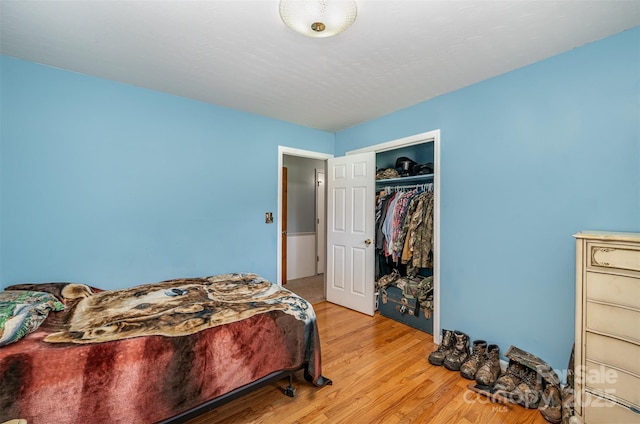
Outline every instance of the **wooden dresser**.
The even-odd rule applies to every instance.
[[[583,232],[576,234],[576,279],[575,412],[580,421],[587,424],[608,423],[640,423],[640,233]]]

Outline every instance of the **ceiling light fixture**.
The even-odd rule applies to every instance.
[[[328,37],[339,34],[345,30],[355,21],[357,14],[357,9],[355,1],[351,0],[281,0],[279,8],[280,15],[283,21],[287,26],[295,31],[307,36],[319,38]]]

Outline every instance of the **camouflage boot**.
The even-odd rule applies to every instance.
[[[575,343],[574,345],[571,352],[567,370],[567,375],[566,379],[567,381],[567,385],[573,389],[574,388],[575,370]]]
[[[575,342],[572,348],[568,365],[566,381],[567,379],[567,384],[561,389],[561,414],[562,424],[569,424],[571,419],[574,415],[574,398],[575,362]]]
[[[556,385],[547,384],[542,396],[541,403],[538,409],[542,415],[547,421],[555,424],[559,424],[562,420],[562,400],[560,391]]]
[[[443,365],[446,355],[448,355],[453,348],[453,343],[454,339],[452,331],[443,329],[442,332],[442,339],[441,343],[437,349],[429,355],[428,360],[430,364],[439,366]]]
[[[461,365],[460,370],[462,376],[467,379],[474,380],[476,372],[482,364],[484,362],[487,350],[487,342],[484,340],[475,340],[473,343],[472,353],[470,357]]]
[[[485,386],[493,386],[501,371],[499,358],[500,354],[499,346],[494,344],[487,345],[487,355],[484,361],[476,373],[475,377],[477,384]]]
[[[562,424],[569,424],[571,419],[574,415],[574,388],[568,384],[563,387],[561,392],[562,406],[561,417],[562,415]]]
[[[518,362],[510,360],[507,368],[505,373],[498,378],[495,383],[494,387],[497,391],[512,392],[516,387],[521,382],[523,377],[527,374],[527,368]]]
[[[526,408],[533,409],[537,409],[538,407],[543,388],[542,377],[534,370],[529,369],[527,374],[511,393],[511,398],[517,403]]]
[[[459,371],[462,364],[467,360],[470,355],[469,341],[469,336],[466,334],[456,330],[454,333],[454,347],[450,353],[445,358],[444,365],[448,370]]]

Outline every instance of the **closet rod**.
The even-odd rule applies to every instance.
[[[428,191],[433,191],[433,183],[423,183],[419,184],[406,185],[386,186],[380,188],[383,190],[386,192],[390,192],[403,191],[414,189],[422,189]]]

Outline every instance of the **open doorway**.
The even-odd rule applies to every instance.
[[[283,181],[286,174],[287,179],[283,183],[283,204],[282,225],[287,237],[282,241],[287,250],[283,249],[283,276],[286,275],[286,282],[315,276],[324,273],[324,266],[320,262],[320,258],[324,259],[324,254],[321,255],[320,249],[324,249],[324,232],[319,224],[325,221],[324,205],[318,205],[318,200],[324,201],[324,178],[325,160],[288,155],[283,156]]]
[[[278,153],[279,158],[278,169],[278,223],[277,251],[278,259],[277,280],[280,284],[287,283],[287,289],[293,289],[296,284],[304,289],[305,283],[314,284],[322,289],[322,297],[324,297],[324,261],[326,246],[326,235],[324,223],[324,195],[318,198],[318,189],[324,190],[324,171],[327,159],[333,155],[279,146]],[[287,199],[287,211],[283,211],[283,199]],[[308,296],[317,297],[317,292]],[[282,180],[287,176],[286,185]]]

